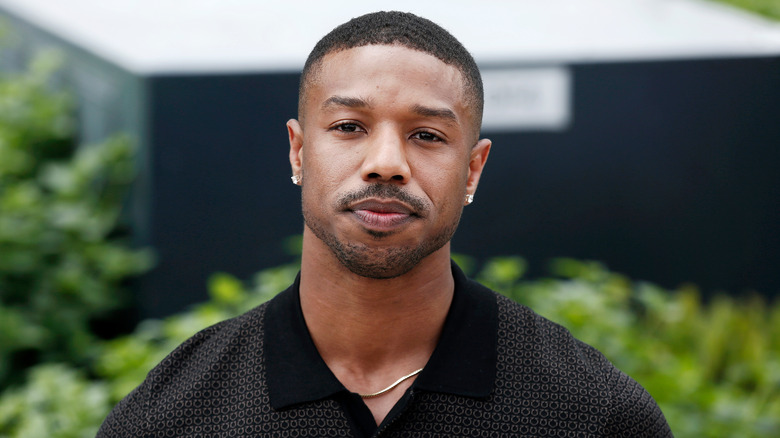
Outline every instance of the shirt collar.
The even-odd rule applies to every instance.
[[[496,296],[492,291],[466,277],[453,261],[452,270],[455,285],[453,300],[438,344],[424,369],[413,384],[416,390],[447,393],[476,398],[485,398],[490,394],[495,379],[497,350],[497,328],[498,322]],[[266,310],[264,344],[267,378],[271,406],[278,409],[301,403],[323,399],[346,390],[326,365],[317,351],[306,326],[300,306],[299,294],[300,274],[291,286],[272,300]]]

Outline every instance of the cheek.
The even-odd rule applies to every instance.
[[[449,167],[443,166],[429,172],[429,178],[426,178],[426,184],[423,188],[431,200],[437,208],[443,210],[460,209],[465,198],[468,169],[454,163],[450,163]]]
[[[343,174],[349,169],[354,166],[355,162],[359,157],[354,148],[350,149],[329,140],[326,136],[316,138],[312,138],[310,143],[305,144],[303,148],[303,156],[302,167],[309,172],[320,174],[326,177],[329,175]]]
[[[354,173],[351,169],[352,167],[350,163],[342,157],[338,157],[332,154],[309,153],[302,166],[303,184],[303,194],[309,202],[322,205],[331,205],[335,198],[339,193],[344,191],[345,187],[353,178]]]
[[[337,165],[329,166],[324,163],[316,163],[316,165],[311,165],[308,167],[304,168],[305,176],[313,187],[309,188],[334,188],[344,181],[346,173],[344,168]]]
[[[462,154],[455,154],[452,149],[443,149],[436,151],[419,151],[408,155],[409,162],[412,173],[412,180],[416,180],[423,190],[431,196],[440,199],[448,193],[461,188],[465,191],[465,186],[468,176],[468,157]]]
[[[302,162],[302,171],[307,178],[311,180],[316,180],[318,185],[323,183],[323,178],[327,178],[328,175],[332,173],[333,166],[330,155],[322,152],[310,146],[304,148],[304,158]]]

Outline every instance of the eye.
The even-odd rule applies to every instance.
[[[350,122],[344,122],[333,126],[328,130],[346,133],[364,132],[364,130],[359,124]]]
[[[444,140],[440,137],[432,132],[424,131],[420,131],[412,135],[414,139],[415,138],[427,142],[443,142]]]

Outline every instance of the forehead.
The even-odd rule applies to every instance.
[[[469,106],[467,100],[466,83],[462,73],[455,67],[447,64],[430,54],[398,45],[369,45],[327,53],[312,70],[305,86],[305,99],[309,111],[318,108],[323,101],[334,95],[345,95],[364,98],[381,92],[383,97],[429,100],[421,103],[430,104],[432,100],[461,112],[467,118]]]

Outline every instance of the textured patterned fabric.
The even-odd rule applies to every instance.
[[[652,398],[641,386],[611,365],[598,351],[575,339],[563,328],[502,296],[496,295],[498,302],[498,347],[497,373],[492,394],[482,399],[411,389],[410,400],[401,414],[377,431],[375,436],[404,437],[670,437],[671,433],[661,412]],[[204,330],[182,345],[151,372],[145,382],[119,403],[103,424],[97,437],[319,437],[356,436],[351,424],[338,401],[327,399],[279,410],[270,407],[263,352],[264,315],[269,305],[265,304],[242,316]]]
[[[418,393],[408,409],[407,417],[387,428],[388,436],[427,437],[467,436],[476,437],[672,437],[665,419],[651,396],[636,382],[618,370],[595,349],[573,338],[568,331],[504,297],[499,297],[498,373],[494,390],[487,400],[481,401],[432,393]]]

